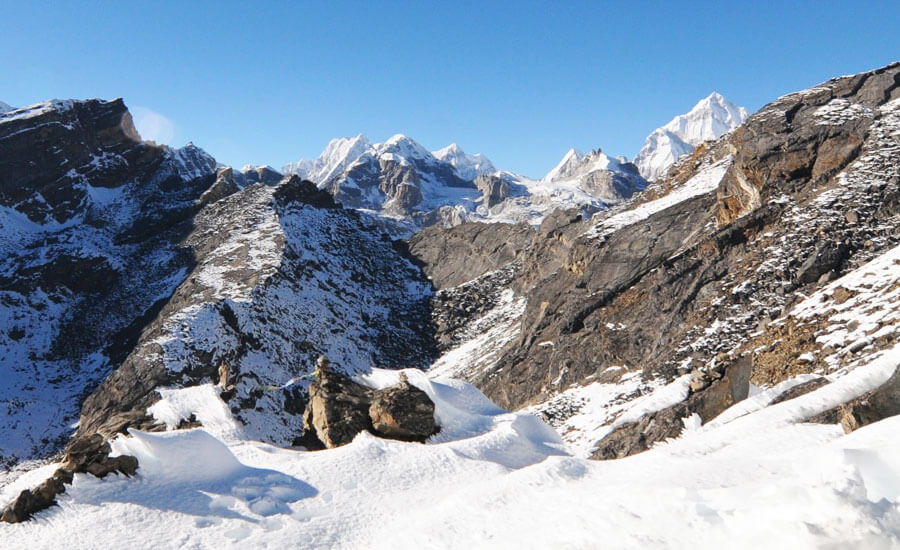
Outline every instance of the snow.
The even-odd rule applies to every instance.
[[[432,152],[433,156],[440,161],[448,163],[454,167],[458,175],[463,179],[469,181],[474,180],[478,175],[491,174],[497,171],[489,159],[480,153],[472,155],[466,154],[460,146],[454,142],[446,147],[436,151]]]
[[[689,418],[684,436],[627,459],[599,462],[572,457],[554,431],[528,412],[507,413],[495,407],[473,387],[460,381],[429,379],[425,372],[403,371],[436,402],[436,415],[443,430],[425,444],[383,440],[363,432],[345,447],[316,452],[282,449],[244,439],[222,440],[203,428],[150,434],[133,431],[111,443],[115,453],[137,455],[141,465],[136,478],[113,476],[101,480],[79,473],[57,507],[41,512],[34,521],[0,529],[0,546],[11,547],[26,539],[35,547],[97,548],[122,546],[206,548],[303,546],[309,548],[581,548],[604,544],[622,548],[897,547],[900,543],[900,416],[887,419],[846,435],[837,426],[802,424],[802,420],[881,384],[900,366],[900,346],[882,358],[803,396],[766,408],[772,392],[755,395],[704,426]],[[360,378],[379,388],[397,381],[398,372],[376,370]],[[198,410],[215,409],[216,393],[208,388],[181,402],[194,401]]]
[[[591,238],[602,238],[620,229],[642,221],[654,214],[697,196],[712,192],[716,189],[732,163],[733,157],[729,156],[704,168],[686,182],[661,198],[640,204],[636,207],[626,209],[610,216],[601,218],[586,234]]]
[[[790,316],[802,321],[818,320],[824,327],[817,332],[816,342],[822,346],[824,363],[833,370],[839,367],[852,368],[861,359],[854,359],[853,354],[876,341],[890,338],[900,325],[900,248],[899,245],[827,285],[799,303],[792,310]],[[868,360],[868,354],[863,354],[863,360]]]
[[[862,118],[873,118],[874,116],[872,109],[860,104],[852,103],[848,100],[841,98],[835,98],[828,103],[816,109],[813,115],[819,125],[831,126],[840,125]]]
[[[323,183],[338,175],[353,163],[364,153],[373,146],[366,135],[360,134],[354,137],[332,139],[318,158],[314,160],[303,160],[286,165],[282,169],[283,174],[296,174],[313,182],[319,184]]]
[[[714,92],[700,101],[687,113],[677,116],[665,125],[653,131],[647,138],[644,145],[634,161],[643,177],[650,181],[654,181],[682,156],[690,153],[703,142],[720,138],[724,134],[741,125],[750,116],[744,107],[739,107],[730,102],[720,94]]]
[[[689,392],[690,374],[682,376],[667,385],[662,379],[644,381],[639,370],[625,373],[616,383],[593,382],[583,386],[578,386],[566,389],[542,404],[533,407],[528,410],[548,418],[550,422],[562,436],[575,456],[587,459],[594,450],[597,442],[620,425],[636,422],[643,415],[669,407],[685,399]],[[607,371],[629,370],[624,366],[612,366]]]
[[[14,108],[8,104],[1,101],[0,102],[0,114],[2,114],[12,110],[14,110]]]
[[[55,99],[37,103],[26,107],[4,111],[0,108],[0,124],[31,119],[48,113],[52,111],[57,111],[61,112],[69,110],[74,106],[74,100],[55,100]]]
[[[178,427],[181,422],[187,420],[192,416],[201,423],[206,431],[218,438],[225,441],[237,440],[242,438],[242,427],[232,416],[225,402],[218,398],[222,389],[209,384],[181,388],[162,388],[157,390],[162,399],[147,409],[152,417],[166,425],[170,430]]]
[[[601,151],[593,151],[586,155],[575,149],[570,149],[564,156],[558,165],[544,176],[543,181],[552,182],[571,179],[586,175],[597,170],[606,170],[618,172],[624,171],[621,161],[616,158],[612,158]]]
[[[520,320],[525,310],[527,300],[523,297],[517,297],[511,289],[505,289],[498,304],[468,326],[460,336],[463,341],[460,345],[442,354],[429,369],[429,374],[436,378],[444,377],[467,378],[493,366],[499,359],[499,354],[507,344],[520,334]]]

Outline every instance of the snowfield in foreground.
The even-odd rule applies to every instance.
[[[0,529],[0,547],[13,548],[28,540],[30,548],[293,548],[714,548],[900,548],[900,417],[893,417],[845,435],[838,426],[794,423],[884,383],[900,363],[900,347],[805,396],[768,407],[769,391],[740,402],[704,427],[687,418],[684,436],[627,459],[599,462],[572,457],[557,434],[533,415],[501,411],[471,385],[448,379],[431,380],[422,372],[407,370],[410,379],[436,402],[436,416],[443,430],[426,445],[378,439],[365,433],[344,447],[316,452],[289,450],[245,440],[212,388],[165,394],[156,412],[171,419],[193,412],[207,421],[209,428],[153,434],[134,432],[113,442],[114,451],[138,456],[141,466],[136,478],[112,477],[102,480],[79,474],[59,505],[38,515],[35,520]],[[376,371],[360,380],[376,388],[397,382],[396,371]],[[1,502],[32,481],[23,478],[0,494]]]

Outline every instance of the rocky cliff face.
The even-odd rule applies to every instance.
[[[8,510],[16,520],[54,497],[75,471],[134,471],[132,460],[107,460],[105,439],[128,428],[164,430],[205,425],[224,439],[255,439],[280,445],[303,444],[310,425],[330,445],[345,442],[360,430],[332,439],[322,434],[342,427],[308,411],[325,409],[307,398],[315,358],[324,354],[343,381],[374,366],[428,368],[429,375],[467,378],[505,408],[530,407],[558,429],[585,456],[605,459],[630,455],[681,433],[685,426],[711,422],[757,387],[774,403],[815,391],[896,349],[900,325],[900,236],[900,63],[779,98],[716,142],[702,144],[643,192],[605,212],[575,199],[576,208],[542,212],[524,224],[460,223],[452,228],[430,227],[405,242],[393,241],[364,215],[335,201],[336,194],[362,209],[372,197],[391,197],[379,207],[414,211],[436,191],[413,159],[428,154],[400,138],[388,141],[381,155],[350,164],[323,189],[296,176],[281,179],[271,169],[250,167],[236,174],[192,145],[175,151],[138,140],[122,101],[50,102],[0,114],[0,253],[0,385],[0,457],[4,468],[66,450],[75,462]],[[349,402],[362,428],[404,439],[428,438],[435,409],[403,383],[373,399],[366,389]],[[519,199],[534,199],[537,184],[572,193],[587,181],[605,189],[610,180],[585,178],[613,161],[597,152],[561,163],[557,179],[521,184],[501,173],[443,188],[478,193],[492,216]],[[897,374],[855,396],[830,398],[828,408],[794,416],[800,421],[833,422],[850,430],[896,412]],[[422,215],[463,222],[465,212],[438,209]],[[221,408],[220,418],[196,407],[198,401]]]
[[[900,64],[868,73],[836,79],[811,89],[781,98],[748,119],[740,129],[682,159],[665,177],[624,207],[595,215],[590,219],[556,217],[542,225],[514,258],[521,266],[506,288],[527,303],[516,323],[518,335],[502,349],[496,362],[465,374],[501,406],[515,408],[538,404],[565,431],[565,421],[585,406],[584,398],[566,399],[591,383],[620,383],[620,402],[628,402],[659,387],[707,370],[720,376],[742,357],[750,357],[752,378],[762,384],[768,347],[786,329],[779,320],[799,299],[896,246],[900,190],[899,156]],[[437,249],[444,263],[466,262],[476,237],[457,227],[449,231],[419,234],[413,248],[428,264]],[[876,353],[893,341],[889,338],[816,354],[845,358]],[[792,372],[832,372],[844,363],[803,363],[794,357]],[[511,260],[499,249],[491,262],[477,262],[483,268],[467,273],[473,277]],[[709,392],[705,401],[684,409],[693,411],[726,403]],[[765,379],[773,385],[789,376],[784,370]],[[813,332],[807,332],[806,345],[819,349]],[[481,228],[476,238],[488,241],[491,229]],[[699,384],[686,394],[705,392],[710,385]],[[505,229],[497,228],[496,242],[503,242]],[[463,241],[450,249],[443,243],[457,239]],[[755,334],[754,346],[744,345],[750,334]],[[676,414],[675,434],[683,428]]]
[[[0,114],[0,311],[0,365],[5,373],[0,386],[0,407],[4,419],[0,432],[0,461],[7,464],[52,453],[64,442],[78,416],[80,402],[125,356],[145,325],[152,318],[195,260],[179,243],[190,231],[192,217],[203,205],[234,190],[215,179],[214,160],[195,147],[174,150],[140,142],[122,100],[49,102]]]

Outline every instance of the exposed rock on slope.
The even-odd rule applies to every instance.
[[[325,352],[350,373],[374,367],[427,366],[435,352],[428,305],[432,286],[398,246],[354,212],[340,208],[329,195],[296,178],[275,183],[276,173],[264,167],[235,174],[192,145],[176,151],[139,141],[122,101],[47,102],[0,115],[0,219],[3,225],[0,300],[0,362],[6,373],[0,391],[5,422],[0,429],[0,459],[7,466],[27,459],[49,457],[64,445],[77,418],[80,437],[111,436],[130,427],[164,429],[194,422],[191,410],[183,418],[158,420],[148,409],[161,398],[158,390],[220,382],[222,395],[251,437],[287,445],[302,432],[302,413],[306,402],[305,383],[295,380],[309,370],[316,355]]]
[[[363,372],[374,366],[395,367],[428,365],[433,353],[432,335],[428,327],[430,285],[381,232],[365,226],[355,212],[343,209],[327,194],[294,176],[275,186],[256,184],[213,204],[198,214],[186,241],[197,262],[117,370],[83,404],[79,432],[112,435],[127,426],[148,428],[157,420],[146,410],[161,397],[155,389],[165,386],[187,386],[218,381],[220,365],[227,365],[231,396],[226,395],[234,415],[246,425],[246,436],[288,446],[302,431],[303,385],[291,381],[311,371],[316,355],[325,354],[348,373]]]

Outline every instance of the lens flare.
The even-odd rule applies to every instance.
[[[160,144],[169,144],[174,140],[175,134],[175,125],[173,121],[166,117],[146,107],[133,107],[131,111],[135,127],[144,140],[150,140]]]

